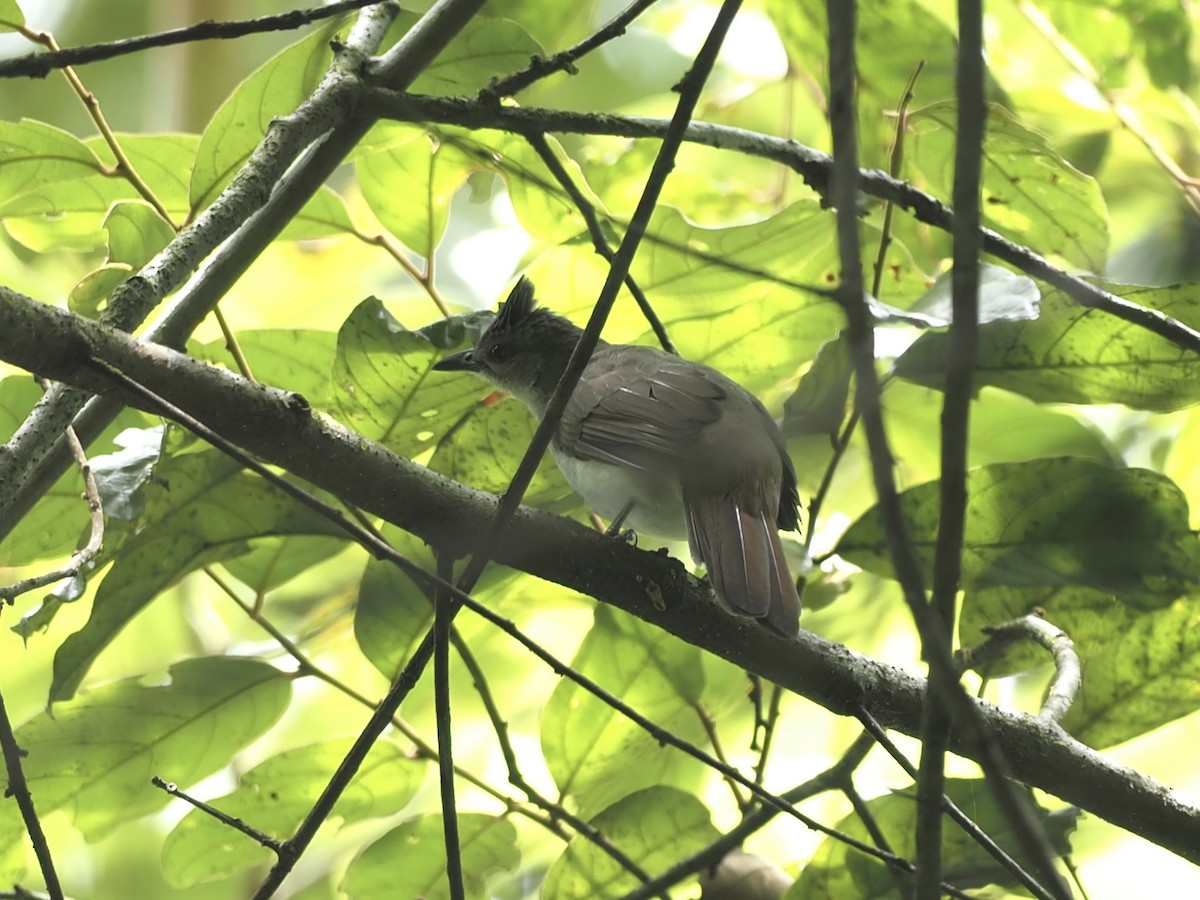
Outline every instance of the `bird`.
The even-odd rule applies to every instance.
[[[642,532],[673,540],[686,537],[694,560],[705,566],[718,603],[731,613],[763,621],[787,637],[799,633],[800,597],[788,567],[778,532],[799,529],[799,497],[795,470],[778,425],[757,397],[714,368],[648,346],[610,343],[600,339],[569,400],[548,448],[563,476],[598,515]],[[522,276],[474,347],[443,358],[432,367],[436,370],[472,372],[521,401],[540,420],[583,331],[566,318],[536,304],[533,282]]]

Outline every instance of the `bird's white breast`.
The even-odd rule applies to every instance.
[[[552,443],[551,451],[560,470],[567,481],[601,517],[611,520],[619,514],[631,497],[636,501],[635,507],[625,522],[625,526],[644,533],[672,539],[686,538],[686,527],[679,484],[658,481],[653,492],[647,490],[646,476],[632,469],[570,456]]]

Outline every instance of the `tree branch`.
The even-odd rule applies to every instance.
[[[122,403],[133,400],[84,363],[93,356],[130,375],[221,434],[236,435],[239,444],[256,455],[438,546],[460,554],[477,545],[496,509],[496,497],[466,487],[395,455],[312,411],[300,395],[249,382],[164,347],[145,344],[115,330],[0,288],[0,359],[87,390],[112,392]],[[884,727],[918,735],[924,681],[804,631],[792,641],[722,611],[679,561],[631,547],[556,516],[522,507],[496,549],[496,561],[605,601],[843,716],[866,710]],[[1007,759],[1013,775],[1200,865],[1200,810],[1139,772],[1115,763],[1068,736],[1053,724],[971,699],[971,707]],[[982,750],[966,729],[955,727],[950,749],[977,761]],[[666,609],[657,609],[652,595],[666,600]]]

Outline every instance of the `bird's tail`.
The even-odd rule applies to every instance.
[[[693,557],[706,565],[717,598],[727,610],[737,614],[766,620],[772,627],[786,635],[795,635],[799,629],[800,599],[787,565],[774,516],[769,516],[764,509],[750,510],[729,496],[699,497],[685,495],[689,543]]]

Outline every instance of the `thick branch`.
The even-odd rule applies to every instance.
[[[312,412],[298,395],[251,383],[162,347],[143,344],[125,334],[0,288],[0,359],[89,391],[109,391],[112,386],[83,362],[92,355],[121,370],[255,454],[416,535],[432,545],[464,552],[477,545],[496,509],[496,500],[405,460]],[[515,517],[496,551],[497,561],[612,604],[844,716],[865,710],[883,725],[911,735],[918,735],[924,681],[806,632],[790,641],[740,618],[723,613],[678,561],[634,548],[552,515],[524,508]],[[1067,736],[1050,723],[973,700],[979,716],[1007,758],[1014,776],[1200,864],[1200,811],[1142,774],[1114,763]],[[956,729],[950,747],[970,759],[978,756],[977,746]],[[666,610],[655,608],[658,595],[666,602]]]

